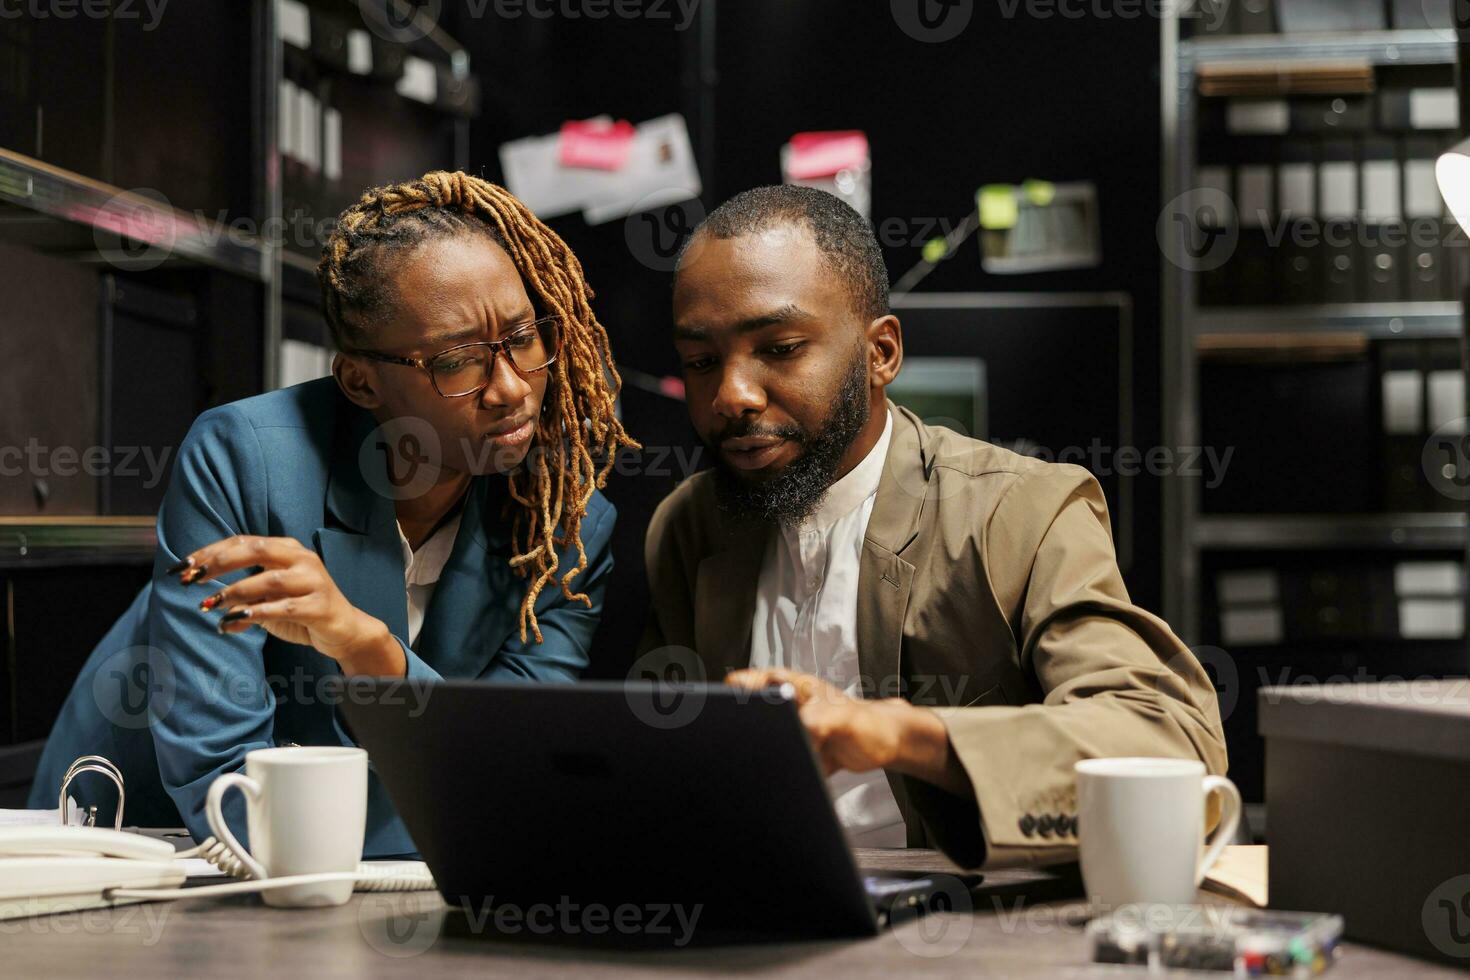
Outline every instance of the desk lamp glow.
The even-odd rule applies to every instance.
[[[1462,229],[1470,230],[1470,139],[1466,139],[1442,154],[1436,162],[1436,179],[1441,194],[1456,221]]]

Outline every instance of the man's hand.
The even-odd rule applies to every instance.
[[[338,661],[346,675],[402,676],[407,668],[401,648],[383,622],[352,605],[334,583],[318,555],[293,538],[238,535],[201,548],[167,571],[179,574],[183,585],[199,583],[231,571],[254,568],[256,572],[204,598],[199,607],[205,613],[215,609],[224,613],[218,624],[219,632],[242,632],[255,624],[285,641],[310,646]]]
[[[801,718],[827,776],[839,770],[865,771],[886,769],[922,779],[958,795],[969,796],[974,792],[950,745],[947,731],[936,713],[897,698],[870,701],[853,698],[815,676],[782,669],[746,669],[730,673],[725,683],[753,690],[789,684],[794,689]]]

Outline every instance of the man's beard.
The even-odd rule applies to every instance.
[[[815,434],[796,424],[762,429],[746,423],[732,423],[714,441],[716,446],[727,439],[755,435],[779,436],[794,442],[805,450],[781,471],[766,480],[746,480],[731,470],[722,459],[716,469],[716,498],[721,511],[740,519],[754,519],[787,526],[797,526],[817,509],[835,479],[843,456],[871,416],[865,357],[860,353],[844,379],[831,411]]]

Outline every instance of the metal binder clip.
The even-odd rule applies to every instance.
[[[72,780],[83,772],[96,772],[108,776],[116,785],[118,792],[118,801],[115,819],[115,829],[122,830],[125,801],[124,783],[122,773],[114,763],[102,756],[88,755],[79,758],[72,763],[62,781],[59,793],[59,807],[62,826],[70,825],[69,803],[67,791]],[[87,826],[94,826],[96,821],[96,806],[88,807]]]

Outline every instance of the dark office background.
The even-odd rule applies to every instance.
[[[1451,623],[1416,636],[1399,620],[1398,566],[1416,561],[1464,566],[1463,505],[1420,463],[1431,414],[1388,436],[1380,386],[1388,369],[1425,379],[1458,368],[1460,277],[1444,261],[1431,284],[1405,273],[1380,296],[1366,261],[1330,294],[1316,275],[1290,280],[1287,251],[1265,252],[1253,232],[1227,266],[1191,279],[1164,262],[1155,231],[1167,185],[1193,186],[1199,173],[1166,172],[1159,62],[1165,24],[1122,3],[1082,17],[1028,15],[1024,4],[970,3],[970,24],[951,41],[926,44],[903,31],[888,0],[702,0],[693,7],[646,3],[647,17],[498,16],[496,4],[443,0],[437,25],[465,48],[479,104],[452,69],[451,46],[374,40],[372,73],[348,70],[345,37],[364,23],[356,0],[310,0],[311,40],[304,48],[269,35],[271,1],[171,5],[152,31],[136,19],[0,19],[0,290],[1,444],[175,446],[199,410],[261,390],[268,381],[270,308],[278,297],[283,338],[325,343],[312,269],[317,242],[287,241],[277,274],[251,249],[180,250],[158,269],[98,259],[99,237],[75,204],[97,189],[156,188],[175,208],[259,223],[275,213],[329,219],[364,188],[455,164],[500,182],[500,146],[599,114],[639,122],[676,112],[687,119],[705,189],[700,203],[590,227],[578,213],[549,220],[581,258],[625,375],[624,419],[652,452],[623,461],[606,490],[622,513],[613,546],[621,570],[604,614],[591,676],[625,677],[649,600],[642,575],[641,539],[649,514],[681,473],[661,447],[695,448],[682,406],[648,386],[677,371],[669,339],[670,273],[646,261],[655,230],[665,257],[692,222],[739,190],[780,180],[779,148],[799,131],[862,129],[872,145],[872,215],[894,281],[919,264],[924,243],[964,222],[982,184],[1089,181],[1097,188],[1102,262],[1076,271],[988,275],[973,237],[920,282],[918,296],[1081,293],[1113,303],[1023,315],[901,308],[915,354],[985,359],[991,409],[1035,406],[1027,425],[1078,421],[1050,450],[1108,432],[1113,446],[1164,447],[1183,418],[1197,419],[1202,443],[1235,454],[1221,486],[1143,473],[1126,487],[1104,475],[1129,591],[1147,609],[1190,608],[1172,620],[1186,642],[1216,647],[1206,658],[1236,707],[1226,719],[1234,776],[1249,799],[1262,791],[1254,693],[1260,679],[1463,672],[1463,629]],[[0,577],[9,611],[0,705],[0,794],[40,743],[77,668],[147,573],[159,487],[117,477],[32,479],[0,480]],[[1430,158],[1455,138],[1454,123],[1405,124],[1412,89],[1449,90],[1457,61],[1452,42],[1422,30],[1401,49],[1346,32],[1313,43],[1352,45],[1368,87],[1319,96],[1234,90],[1181,102],[1177,145],[1235,176],[1343,151],[1354,159]],[[269,106],[280,82],[343,114],[343,174],[332,179],[275,145]],[[1218,61],[1244,45],[1262,59],[1312,59],[1269,12],[1286,6],[1257,0],[1235,7],[1241,37],[1205,37],[1178,50]],[[407,54],[434,62],[439,90],[429,106],[394,92]],[[1228,109],[1278,100],[1291,125],[1280,133],[1235,132]],[[1220,582],[1279,581],[1279,595],[1238,608]],[[1231,640],[1227,618],[1275,614],[1275,632]],[[1202,520],[1165,525],[1165,498],[1181,487]],[[1199,305],[1163,308],[1176,285],[1197,280]],[[1243,308],[1267,349],[1250,350],[1231,321]],[[1195,397],[1165,407],[1168,386],[1197,372]],[[1122,380],[1107,352],[1126,342],[1131,369]],[[1353,342],[1324,356],[1320,335],[1345,332]],[[1131,431],[1113,424],[1110,397],[1131,409]],[[1109,334],[1115,310],[1128,310],[1130,336]],[[1195,329],[1214,346],[1196,358]],[[1328,18],[1333,5],[1294,4]]]
[[[912,243],[884,250],[894,280],[919,262],[923,242],[966,218],[981,184],[1029,179],[1095,181],[1100,196],[1103,262],[1097,269],[1012,276],[989,275],[981,269],[979,245],[973,239],[921,283],[921,291],[1124,291],[1134,302],[1134,445],[1159,444],[1159,254],[1154,237],[1160,191],[1159,23],[1155,18],[1005,18],[1002,4],[976,3],[970,27],[949,43],[920,43],[900,30],[886,2],[755,0],[707,2],[703,18],[681,33],[672,20],[519,19],[479,21],[447,10],[445,22],[466,44],[485,85],[484,112],[471,128],[471,169],[499,180],[498,145],[510,139],[553,131],[564,121],[603,113],[636,121],[678,111],[687,115],[704,179],[706,211],[746,187],[780,181],[777,149],[796,132],[861,128],[873,146],[873,224],[901,219]],[[589,228],[577,215],[550,221],[579,254],[599,295],[598,313],[610,330],[620,362],[655,374],[676,372],[668,339],[668,274],[648,268],[629,249],[623,222]],[[1136,482],[1138,542],[1127,582],[1137,601],[1159,609],[1160,568],[1158,480],[1145,476]],[[1037,400],[1067,398],[1035,377]]]

